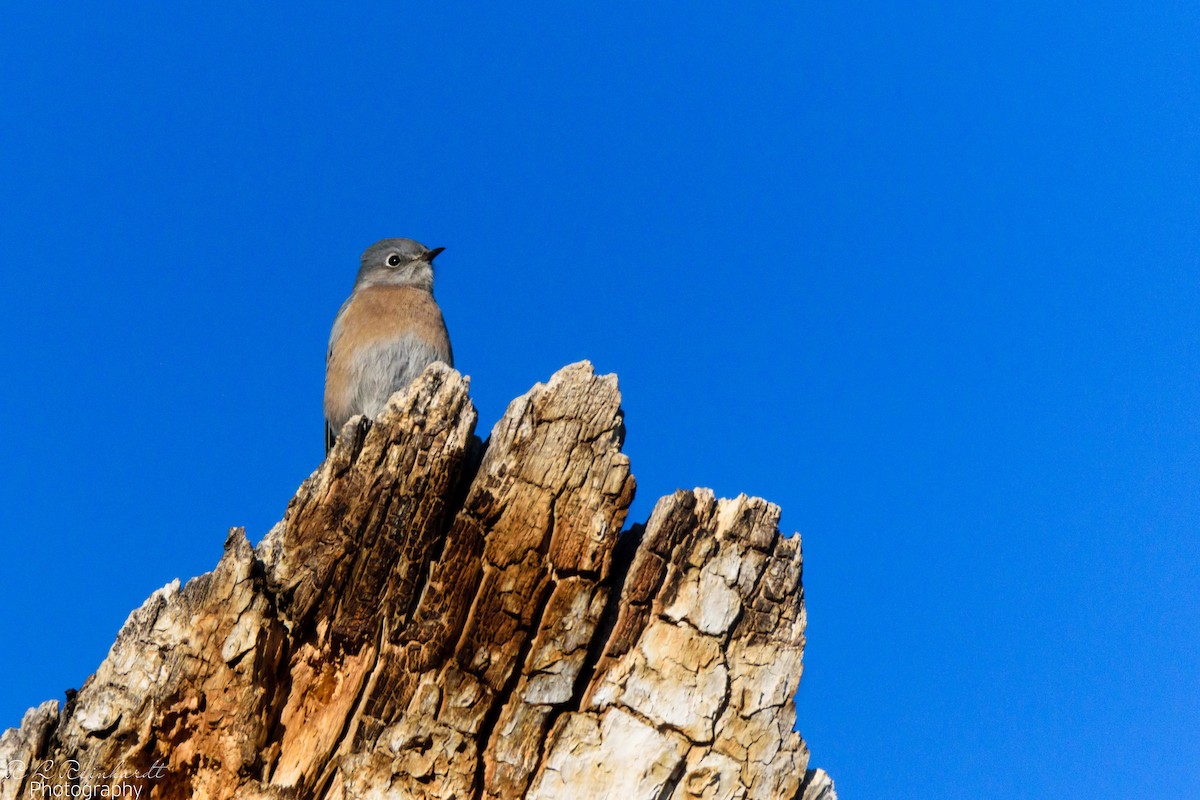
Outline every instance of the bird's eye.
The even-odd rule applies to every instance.
[[[392,253],[387,259],[387,264],[392,267],[396,267],[401,263],[401,259],[398,254]]]

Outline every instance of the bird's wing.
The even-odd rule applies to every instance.
[[[343,302],[336,315],[332,328],[327,350],[326,364],[327,368],[335,346],[343,331],[342,323],[343,315],[354,296],[352,295]],[[324,427],[325,433],[325,454],[327,455],[332,448],[338,432],[334,431],[326,419]]]
[[[336,343],[340,337],[343,331],[343,316],[353,297],[353,294],[343,302],[336,315],[332,327],[327,350],[327,365]]]

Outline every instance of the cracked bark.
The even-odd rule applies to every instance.
[[[628,460],[620,451],[624,430],[615,376],[596,376],[587,362],[567,367],[511,404],[485,444],[473,435],[476,417],[463,377],[443,365],[433,365],[374,421],[351,420],[324,464],[302,484],[282,519],[255,549],[235,528],[213,573],[159,590],[130,615],[104,662],[65,706],[45,702],[0,738],[0,800],[40,795],[66,785],[136,789],[148,797],[331,798],[834,798],[832,784],[821,770],[808,770],[808,749],[793,728],[805,627],[799,538],[778,533],[779,508],[757,498],[716,499],[709,490],[680,491],[659,501],[646,525],[620,533],[635,488]]]

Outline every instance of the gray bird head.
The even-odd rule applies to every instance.
[[[430,249],[413,240],[405,238],[383,239],[369,247],[362,255],[360,267],[354,289],[380,285],[412,286],[432,292],[433,284],[432,260],[445,248]]]

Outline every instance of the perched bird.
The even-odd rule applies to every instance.
[[[389,238],[376,243],[363,253],[357,278],[349,298],[342,305],[334,321],[328,348],[324,402],[327,454],[345,422],[358,413],[374,418],[382,409],[391,395],[411,382],[429,364],[439,360],[453,367],[453,357],[447,329],[440,309],[433,297],[433,260],[444,248],[430,249],[409,238]]]

